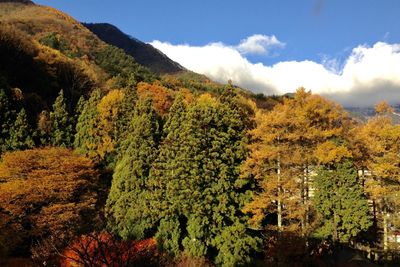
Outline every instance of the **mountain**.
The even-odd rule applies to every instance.
[[[82,95],[86,96],[95,88],[99,88],[105,91],[128,86],[128,83],[135,83],[143,81],[150,82],[156,78],[153,73],[139,64],[121,49],[108,45],[72,17],[54,8],[34,4],[30,1],[8,1],[0,0],[0,89],[6,90],[11,94],[18,94],[21,103],[33,123],[38,115],[42,110],[49,110],[61,88],[69,101],[68,106],[71,111],[75,104]]]
[[[375,116],[376,112],[374,107],[362,107],[364,108],[356,107],[345,107],[344,109],[349,112],[350,117],[359,122],[364,123],[374,116]],[[395,105],[394,107],[393,105],[394,111],[394,112],[390,114],[389,115],[389,116],[392,120],[394,124],[400,124],[400,105]]]
[[[124,33],[113,25],[106,23],[81,23],[95,34],[102,40],[107,43],[123,49],[126,53],[130,55],[140,64],[148,68],[158,74],[174,74],[179,72],[185,70],[181,65],[173,61],[160,51],[152,46],[143,42]]]

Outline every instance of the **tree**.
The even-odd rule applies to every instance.
[[[155,188],[156,195],[162,200],[155,206],[163,218],[159,228],[159,236],[165,236],[166,225],[174,230],[174,239],[179,239],[179,243],[184,249],[186,253],[193,257],[202,257],[210,254],[213,250],[217,251],[218,262],[223,265],[239,264],[247,262],[250,251],[257,249],[258,239],[250,235],[246,228],[247,217],[240,210],[248,196],[247,181],[239,177],[239,168],[246,156],[246,149],[245,126],[238,110],[231,108],[230,103],[233,99],[224,99],[218,100],[205,93],[186,111],[182,96],[177,98],[172,106],[165,126],[164,139],[161,147],[159,156],[151,170],[150,188]],[[160,238],[161,246],[165,248],[169,247],[172,252],[176,251],[176,243],[171,244],[171,239]],[[243,239],[236,239],[224,232],[227,228],[232,229],[238,229],[238,236]],[[233,248],[241,253],[235,254],[226,253]]]
[[[161,220],[155,237],[158,245],[161,251],[165,251],[171,255],[175,256],[179,255],[180,250],[181,232],[179,218],[173,215],[171,216],[167,216],[162,219]]]
[[[268,215],[276,215],[277,219],[275,224],[278,231],[289,230],[295,230],[300,226],[303,237],[310,232],[309,222],[310,202],[309,188],[310,184],[310,167],[320,163],[316,153],[322,144],[329,145],[330,151],[335,155],[334,149],[338,149],[340,155],[348,151],[340,145],[332,145],[332,140],[343,139],[346,129],[347,116],[338,105],[310,92],[306,92],[304,88],[299,88],[293,98],[285,98],[282,104],[277,104],[270,112],[259,111],[256,115],[256,128],[250,132],[252,141],[249,147],[251,152],[243,168],[243,177],[254,177],[257,183],[253,201],[245,207],[245,211],[253,214],[252,222],[255,226],[264,227],[262,223]]]
[[[50,140],[52,133],[52,122],[50,117],[50,113],[46,110],[43,110],[39,115],[37,123],[36,136],[38,136],[41,145],[48,145],[50,144]]]
[[[51,140],[51,144],[55,146],[71,147],[73,143],[73,136],[72,119],[68,113],[67,109],[66,100],[65,101],[63,90],[60,90],[59,94],[55,101],[53,105],[53,110],[50,114],[50,118],[52,122]]]
[[[132,132],[127,137],[123,145],[125,149],[121,158],[117,163],[114,173],[111,187],[106,206],[106,212],[108,216],[110,229],[125,239],[130,238],[143,238],[147,229],[151,226],[146,216],[150,211],[146,209],[146,203],[144,202],[147,198],[146,182],[149,176],[150,168],[157,155],[157,150],[160,137],[160,129],[158,117],[154,110],[150,99],[146,98],[138,101],[135,107],[134,116],[131,123]]]
[[[86,234],[81,236],[69,244],[63,252],[61,256],[61,260],[60,265],[64,267],[77,266],[86,266],[91,267],[100,266],[121,267],[149,265],[152,266],[158,261],[156,243],[154,239],[147,239],[139,241],[122,241],[111,235],[105,232],[97,233]]]
[[[11,122],[12,120],[12,111],[10,106],[10,102],[9,98],[4,89],[0,89],[0,154],[6,150],[7,149],[6,142],[6,141],[9,137],[9,130],[12,124]]]
[[[20,112],[18,114],[14,123],[11,127],[9,131],[9,139],[6,141],[8,150],[20,150],[32,148],[34,144],[32,137],[32,132],[26,116],[25,109],[22,108]]]
[[[123,90],[124,94],[124,98],[120,104],[119,110],[120,116],[116,122],[117,134],[117,145],[116,143],[117,154],[121,153],[121,143],[127,138],[128,134],[132,131],[131,126],[131,122],[134,115],[134,110],[137,99],[137,94],[135,88],[127,88]]]
[[[163,116],[166,115],[172,103],[172,97],[170,91],[165,87],[160,84],[161,83],[157,81],[152,84],[150,84],[143,82],[138,83],[137,87],[137,91],[139,95],[147,96],[152,98],[153,100],[153,104],[155,109],[159,114]]]
[[[232,108],[235,95],[219,101],[205,94],[189,110],[183,126],[181,137],[182,146],[177,156],[181,163],[179,176],[182,181],[180,187],[180,199],[174,200],[180,202],[182,213],[187,217],[187,235],[182,242],[186,251],[194,256],[203,256],[212,248],[218,251],[217,260],[224,265],[247,263],[249,250],[257,249],[257,238],[253,237],[245,230],[247,226],[247,217],[240,211],[248,198],[248,181],[240,178],[240,167],[247,156],[245,130],[245,123],[246,119],[241,117],[239,110]],[[227,228],[239,230],[242,239],[236,239],[232,236],[228,237],[224,232]],[[243,255],[234,255],[226,253],[225,247],[232,247],[243,252]],[[247,250],[250,244],[251,249]]]
[[[118,123],[121,118],[126,114],[121,114],[121,105],[125,97],[123,90],[111,90],[108,94],[103,97],[98,104],[97,107],[99,118],[99,123],[98,125],[99,133],[101,137],[101,141],[98,146],[97,150],[99,154],[104,155],[103,157],[111,156],[110,157],[109,161],[113,161],[115,156],[116,148],[119,142],[117,141],[121,139],[119,135]]]
[[[364,162],[366,169],[370,171],[372,175],[364,177],[364,185],[369,198],[373,201],[374,211],[374,220],[377,224],[376,226],[381,227],[383,232],[382,247],[386,252],[389,248],[389,224],[393,223],[394,221],[391,215],[396,213],[400,204],[398,200],[398,196],[400,176],[400,157],[398,153],[400,149],[400,126],[394,125],[389,115],[394,110],[386,103],[381,103],[376,106],[377,115],[369,120],[366,124],[358,128],[358,140],[366,155]]]
[[[97,162],[103,159],[105,155],[104,151],[99,151],[99,147],[101,144],[101,135],[99,127],[99,114],[97,106],[101,99],[101,93],[99,89],[92,91],[90,98],[86,101],[84,105],[76,126],[76,131],[74,143],[74,147],[78,150],[77,151],[85,155],[91,159]]]
[[[317,235],[325,238],[330,237],[335,241],[348,241],[352,238],[357,236],[360,232],[368,229],[372,224],[369,214],[369,209],[368,204],[359,180],[357,174],[356,170],[351,161],[347,161],[333,165],[329,168],[325,167],[318,171],[313,184],[315,191],[313,202],[317,211],[322,215],[322,227],[317,231]]]
[[[54,236],[61,240],[65,240],[80,232],[90,230],[95,221],[97,196],[95,187],[98,180],[98,173],[94,170],[93,163],[88,159],[64,148],[44,148],[30,150],[10,152],[4,154],[0,163],[0,218],[0,232],[13,234],[14,245],[11,249],[20,255],[26,252],[32,241],[46,239]],[[57,247],[60,244],[53,244]]]
[[[171,108],[163,128],[163,139],[160,145],[159,152],[155,161],[151,167],[149,178],[147,182],[147,187],[152,193],[149,197],[149,202],[154,212],[154,217],[160,218],[164,218],[178,214],[180,202],[175,200],[179,196],[179,192],[174,191],[180,186],[181,181],[176,173],[180,171],[180,160],[177,156],[177,154],[181,148],[181,141],[180,137],[182,126],[185,121],[187,109],[184,101],[183,94],[178,94]],[[185,197],[183,195],[179,197]]]

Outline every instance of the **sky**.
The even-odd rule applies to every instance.
[[[101,0],[37,0],[38,4],[49,5],[68,13],[78,20],[84,22],[105,22],[113,24],[126,33],[138,39],[151,44],[188,69],[204,74],[216,81],[225,83],[229,80],[238,85],[258,93],[271,94],[281,94],[295,91],[300,86],[331,98],[346,106],[367,106],[384,99],[392,103],[400,103],[400,0],[394,0],[207,0],[198,1],[172,0],[120,1]]]

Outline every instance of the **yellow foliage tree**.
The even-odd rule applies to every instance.
[[[308,215],[310,207],[309,199],[310,175],[310,167],[322,163],[327,164],[337,161],[350,154],[347,148],[341,144],[347,129],[347,115],[340,106],[308,91],[300,87],[293,98],[286,98],[283,103],[276,105],[271,112],[258,111],[255,118],[257,127],[249,133],[252,139],[250,147],[250,155],[243,168],[243,176],[253,176],[258,182],[258,188],[251,203],[244,210],[253,214],[252,222],[257,225],[270,213],[277,214],[277,230],[293,230],[301,227],[303,235],[307,233],[309,220]]]
[[[376,105],[376,109],[377,115],[369,120],[366,124],[358,127],[358,147],[362,147],[365,154],[364,159],[365,168],[370,171],[371,175],[365,178],[365,189],[373,203],[374,207],[379,211],[374,214],[375,220],[378,220],[383,229],[383,247],[385,251],[389,249],[388,239],[389,223],[396,221],[395,215],[400,207],[400,199],[398,193],[400,189],[400,125],[394,125],[389,115],[393,110],[387,103],[383,102]]]

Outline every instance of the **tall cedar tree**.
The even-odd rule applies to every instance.
[[[14,123],[9,130],[9,139],[6,141],[8,150],[22,150],[32,148],[34,144],[32,137],[32,131],[30,126],[27,120],[25,109],[22,108],[18,114],[16,119]]]
[[[120,154],[123,150],[122,146],[122,142],[126,139],[128,135],[131,131],[131,123],[134,113],[135,104],[137,100],[137,96],[136,92],[134,88],[127,88],[123,90],[124,94],[124,97],[120,105],[119,110],[120,115],[116,123],[117,135],[116,146],[117,154]]]
[[[173,255],[179,254],[181,243],[181,226],[178,218],[182,216],[181,203],[184,199],[185,195],[179,195],[176,190],[179,188],[181,181],[174,173],[179,172],[180,163],[177,154],[181,146],[180,135],[181,127],[185,120],[186,112],[186,106],[184,102],[184,95],[178,94],[170,110],[166,121],[163,128],[163,140],[161,144],[158,156],[156,160],[152,165],[149,179],[147,183],[147,188],[153,193],[148,196],[150,205],[153,212],[152,216],[154,223],[161,219],[156,236],[160,248],[165,251]]]
[[[222,99],[222,103],[206,94],[201,96],[195,104],[189,108],[185,116],[182,101],[178,98],[171,109],[177,112],[171,112],[166,127],[166,137],[163,143],[162,152],[152,171],[155,176],[164,177],[160,181],[161,190],[159,194],[165,201],[160,208],[164,217],[160,224],[157,236],[162,243],[162,247],[176,253],[179,242],[190,256],[199,256],[212,255],[212,251],[217,251],[216,260],[218,264],[230,266],[250,261],[249,255],[253,249],[257,248],[257,239],[249,235],[246,228],[246,217],[240,211],[247,196],[245,188],[246,181],[239,178],[239,169],[246,156],[246,140],[244,132],[245,127],[238,108],[232,108],[230,101],[234,103],[235,99]],[[173,148],[168,152],[168,146]]]
[[[117,163],[113,177],[112,184],[106,206],[106,212],[110,221],[109,226],[112,231],[124,238],[134,238],[138,239],[144,237],[147,229],[150,227],[147,215],[150,211],[146,207],[145,199],[148,199],[147,194],[151,193],[146,190],[146,182],[149,176],[150,167],[157,155],[157,149],[160,137],[159,118],[154,110],[150,99],[146,98],[138,101],[135,107],[134,117],[131,122],[131,127],[132,131],[124,142],[126,149],[123,153],[121,158]]]
[[[357,236],[360,232],[368,229],[372,223],[369,213],[369,209],[368,204],[358,177],[357,172],[351,161],[348,160],[343,163],[339,163],[329,168],[324,168],[320,170],[314,180],[313,186],[315,190],[313,202],[317,211],[321,214],[322,220],[322,224],[321,228],[317,230],[317,235],[324,238],[330,237],[335,241],[349,241],[349,239]]]
[[[91,94],[90,98],[84,103],[83,108],[78,120],[76,127],[76,131],[74,143],[74,147],[78,150],[77,151],[87,156],[91,159],[97,162],[104,158],[105,154],[101,152],[100,153],[98,149],[101,143],[101,134],[98,126],[99,124],[99,113],[97,109],[97,106],[100,101],[101,97],[101,93],[99,89],[95,89]]]
[[[60,90],[59,94],[55,101],[53,105],[53,110],[50,114],[50,118],[52,122],[51,140],[51,144],[54,146],[71,147],[73,144],[73,132],[72,117],[69,116],[67,109],[66,100],[64,96],[63,90]]]

